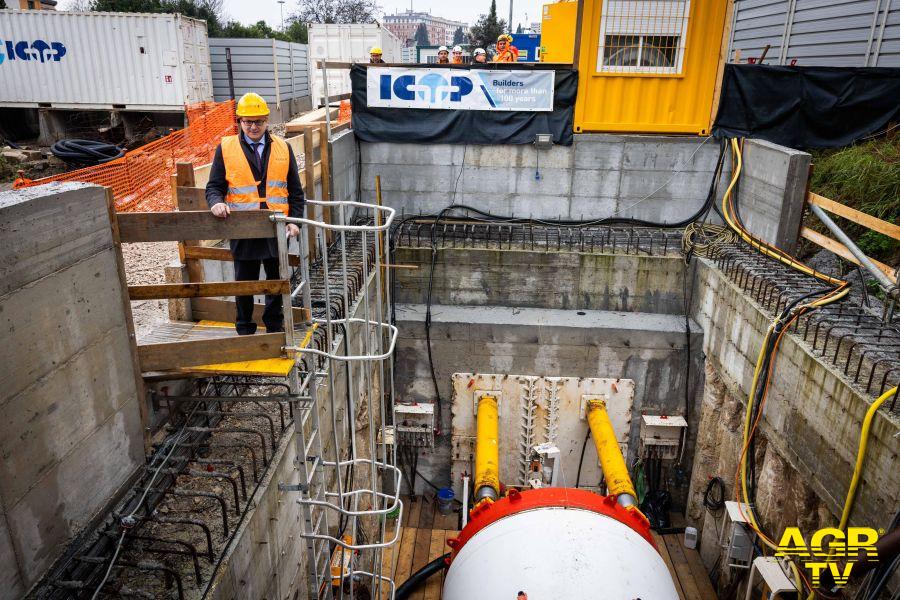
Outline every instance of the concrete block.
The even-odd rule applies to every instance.
[[[625,139],[622,163],[623,170],[657,170],[669,172],[674,170],[699,171],[713,172],[718,151],[717,143],[714,139],[689,136],[630,136]]]
[[[618,203],[616,197],[583,197],[574,194],[570,201],[569,219],[584,219],[588,220],[605,218],[614,214]]]
[[[19,571],[18,563],[15,554],[6,520],[6,515],[0,515],[0,587],[0,598],[9,599],[24,597],[26,592]]]
[[[508,194],[516,193],[517,174],[516,170],[505,167],[475,167],[467,165],[460,175],[458,169],[453,177],[459,177],[459,182],[448,182],[446,189],[451,190],[457,188],[464,192]]]
[[[107,249],[58,272],[0,298],[0,326],[5,338],[16,342],[0,345],[0,365],[4,365],[4,380],[6,384],[0,394],[1,403],[67,362],[71,357],[113,330],[118,330],[120,336],[125,337],[125,323],[115,257],[112,250]],[[131,366],[126,352],[120,360]],[[105,367],[113,368],[117,361]]]
[[[0,249],[0,296],[111,246],[111,235],[105,193],[101,187],[78,183],[54,184],[14,191],[0,192]]]
[[[45,474],[16,505],[7,506],[9,522],[15,524],[10,533],[17,554],[25,587],[33,585],[65,549],[65,544],[89,522],[143,462],[142,439],[128,434],[141,426],[136,411],[119,411],[79,446]]]
[[[532,168],[522,168],[515,171],[516,180],[515,189],[517,194],[530,196],[534,195],[557,196],[562,200],[567,200],[567,196],[570,194],[571,170],[564,168],[552,168],[541,165],[537,171]],[[540,179],[535,179],[536,173],[540,175]]]
[[[98,338],[74,357],[17,395],[3,402],[2,409],[7,416],[0,430],[0,477],[3,481],[0,491],[4,503],[9,506],[19,501],[43,474],[77,448],[90,435],[119,410],[135,413],[124,422],[135,427],[126,434],[135,439],[142,439],[134,377],[128,369],[119,371],[110,368],[130,352],[124,331],[112,330],[109,334]]]
[[[574,147],[574,169],[597,169],[618,171],[621,167],[624,145],[621,141],[603,141],[584,140],[582,135],[576,135]]]
[[[674,173],[670,170],[623,170],[619,188],[619,195],[622,200],[629,198],[641,198],[652,193],[654,198],[673,198],[696,199],[699,205],[706,196],[711,182],[712,176],[711,172],[699,172],[691,171]]]
[[[604,197],[615,198],[619,193],[619,185],[621,174],[619,171],[609,170],[592,170],[576,169],[572,175],[572,190],[573,200],[577,197],[586,197],[591,198]]]

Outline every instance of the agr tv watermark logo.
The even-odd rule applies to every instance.
[[[808,545],[798,527],[788,527],[783,533],[775,555],[779,557],[796,557],[811,574],[811,585],[815,588],[820,587],[822,574],[827,571],[839,588],[847,584],[854,565],[863,559],[874,561],[878,561],[878,553],[875,547],[879,534],[875,529],[862,527],[849,527],[845,533],[838,528],[823,528],[811,534]],[[838,562],[845,561],[843,568]]]

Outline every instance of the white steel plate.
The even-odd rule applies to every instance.
[[[634,395],[634,381],[629,379],[567,377],[543,377],[519,375],[457,373],[452,376],[452,453],[451,474],[454,490],[458,496],[462,493],[461,478],[463,474],[472,474],[476,427],[473,405],[476,392],[499,390],[502,397],[502,408],[499,419],[500,473],[502,483],[517,486],[527,485],[529,461],[532,447],[544,443],[552,443],[559,447],[561,464],[560,486],[574,486],[585,437],[588,433],[587,421],[581,418],[582,395],[601,396],[608,398],[607,409],[621,448],[626,453],[631,424]],[[581,487],[596,487],[600,481],[601,471],[593,442],[589,438],[582,466]]]

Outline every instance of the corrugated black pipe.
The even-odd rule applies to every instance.
[[[405,600],[418,588],[425,583],[428,578],[448,567],[447,562],[451,555],[448,553],[430,562],[418,571],[410,576],[397,590],[395,594],[395,600]]]

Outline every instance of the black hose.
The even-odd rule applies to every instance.
[[[102,164],[120,158],[126,154],[124,150],[112,144],[92,140],[72,139],[57,141],[51,148],[52,154],[65,162],[87,165]]]
[[[402,584],[397,589],[395,596],[395,600],[404,600],[407,598],[429,578],[433,575],[447,568],[447,560],[452,556],[448,553],[430,562],[418,571],[413,574]]]

